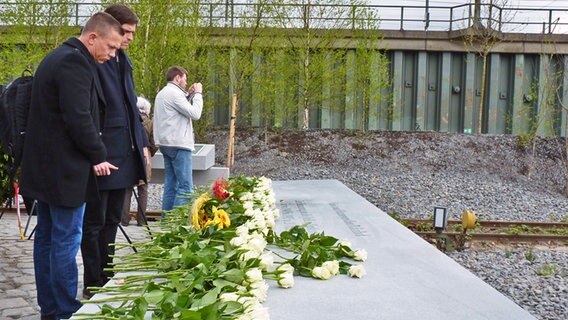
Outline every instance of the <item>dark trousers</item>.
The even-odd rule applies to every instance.
[[[100,201],[95,201],[87,202],[84,218],[83,227],[83,236],[81,246],[81,251],[84,269],[84,288],[91,287],[99,287],[104,285],[114,274],[109,271],[104,271],[104,268],[109,268],[114,254],[114,244],[118,227],[121,217],[126,189],[116,189],[118,190],[100,191]]]
[[[146,213],[147,207],[148,192],[148,188],[147,184],[143,183],[137,186],[137,213],[136,217],[137,225],[141,226],[145,224],[145,220],[144,217]],[[131,200],[133,191],[132,188],[127,188],[125,194],[124,205],[123,210],[122,217],[121,221],[122,225],[127,226],[131,220],[130,211]]]

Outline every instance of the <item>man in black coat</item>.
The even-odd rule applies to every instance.
[[[97,177],[100,194],[100,199],[87,202],[83,228],[83,237],[81,249],[84,266],[84,285],[83,296],[89,299],[92,294],[87,287],[99,287],[104,285],[113,274],[103,269],[111,267],[114,246],[118,225],[121,219],[126,189],[131,188],[141,180],[146,181],[145,164],[150,158],[145,159],[146,148],[149,144],[136,104],[137,98],[134,88],[131,62],[124,52],[132,40],[139,18],[127,7],[123,5],[111,5],[104,11],[111,15],[120,22],[124,33],[120,49],[114,58],[103,64],[97,66],[97,68],[106,102],[105,115],[101,122],[102,126],[102,138],[108,154],[107,159],[121,169],[108,176]]]
[[[111,16],[105,13],[96,13],[86,24],[79,38],[72,38],[46,56],[40,64],[35,74],[22,163],[21,194],[38,200],[38,216],[34,244],[34,265],[38,300],[42,319],[58,319],[70,317],[82,305],[76,299],[78,280],[76,257],[80,245],[85,204],[88,195],[95,196],[96,185],[95,176],[109,175],[111,171],[119,168],[106,161],[107,152],[99,133],[99,108],[104,108],[104,98],[95,65],[113,58],[120,45],[123,32],[119,23]]]

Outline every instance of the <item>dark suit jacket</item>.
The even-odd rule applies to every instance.
[[[119,167],[118,171],[113,171],[111,175],[98,177],[98,185],[101,190],[111,190],[127,188],[138,184],[139,179],[146,181],[145,162],[142,148],[149,144],[136,103],[137,99],[134,87],[131,62],[122,49],[118,50],[116,58],[110,60],[103,64],[96,65],[105,97],[106,104],[105,115],[102,121],[102,137],[108,153],[107,161]]]
[[[96,195],[96,182],[92,166],[106,160],[106,149],[100,137],[99,122],[99,106],[104,107],[104,99],[96,71],[96,63],[84,45],[77,38],[71,38],[44,58],[35,73],[22,162],[21,193],[25,196],[40,200],[50,204],[69,207],[78,207],[87,200],[87,194]]]

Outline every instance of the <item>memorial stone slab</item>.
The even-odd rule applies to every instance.
[[[338,181],[334,180],[305,181],[275,181],[273,184],[281,216],[277,223],[277,231],[282,231],[299,224],[310,223],[307,228],[310,232],[324,232],[328,235],[351,241],[354,249],[361,248],[368,250],[368,261],[361,263],[368,273],[361,280],[340,275],[326,281],[296,277],[294,288],[282,289],[271,283],[267,304],[272,320],[345,319],[395,319],[399,320],[488,319],[536,319],[526,311],[444,254]]]
[[[195,144],[195,149],[192,153],[192,168],[193,184],[197,186],[205,185],[209,185],[219,178],[227,179],[229,176],[229,168],[225,167],[215,167],[215,145],[211,144]],[[151,159],[152,171],[152,176],[151,183],[164,183],[164,161],[163,156],[159,150]]]

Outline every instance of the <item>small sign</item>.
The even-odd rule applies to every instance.
[[[441,207],[435,207],[434,210],[434,228],[440,229],[444,229],[446,227],[448,219],[447,212],[447,208]]]

